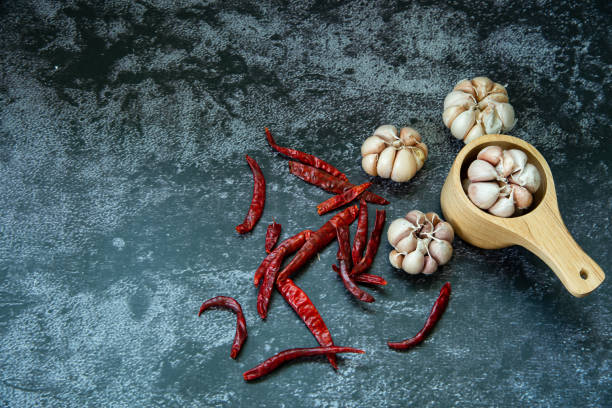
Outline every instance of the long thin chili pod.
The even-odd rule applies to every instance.
[[[241,234],[247,233],[253,229],[255,225],[262,215],[265,202],[265,192],[266,188],[264,176],[257,162],[246,154],[246,159],[252,171],[253,175],[254,184],[252,200],[248,211],[243,223],[237,226],[236,230]]]
[[[233,360],[236,358],[243,344],[247,337],[247,331],[246,322],[240,304],[233,298],[225,296],[217,296],[205,301],[201,306],[198,313],[198,318],[206,309],[213,307],[222,307],[227,308],[235,312],[237,316],[236,332],[232,346],[230,356]]]
[[[360,185],[352,187],[352,188],[342,193],[332,197],[325,201],[321,203],[317,206],[317,211],[320,216],[328,212],[347,204],[351,202],[367,189],[371,186],[371,182],[367,182]]]
[[[336,234],[335,230],[336,226],[344,224],[349,225],[355,220],[357,213],[357,206],[355,205],[345,209],[334,216],[316,231],[312,233],[310,237],[304,244],[282,271],[278,274],[277,281],[283,280],[290,277],[313,257],[323,248],[336,238]]]
[[[282,263],[286,255],[295,252],[303,245],[305,241],[310,235],[311,231],[309,229],[301,232],[293,237],[286,240],[277,248],[272,252],[273,256],[266,269],[263,281],[259,287],[257,302],[257,309],[259,314],[262,319],[266,319],[269,304],[276,277]]]
[[[273,219],[273,222],[268,225],[265,238],[265,249],[266,253],[270,253],[276,244],[280,235],[281,231],[281,224],[277,223]]]
[[[362,350],[350,347],[332,346],[330,347],[296,348],[282,351],[271,357],[243,374],[243,378],[247,381],[251,381],[266,375],[273,371],[284,363],[297,358],[304,357],[342,353],[355,353],[362,354],[366,353]]]
[[[376,210],[375,226],[370,235],[366,248],[365,254],[360,262],[354,266],[350,276],[356,276],[366,271],[371,265],[379,247],[383,228],[385,222],[386,214],[384,210]]]
[[[337,258],[340,266],[339,269],[340,275],[347,290],[354,296],[361,301],[369,303],[374,302],[374,297],[357,286],[353,280],[349,276],[351,264],[349,229],[347,225],[339,225],[336,229],[339,248]]]
[[[278,245],[276,249],[266,256],[257,269],[254,275],[254,285],[259,286],[260,281],[264,276],[267,269],[270,263],[276,256],[275,251],[288,246],[294,246],[296,239],[297,241],[310,238],[312,231],[310,230],[305,230],[283,241]],[[303,243],[291,251],[288,251],[285,255],[296,251]]]
[[[328,192],[335,194],[339,194],[355,186],[351,182],[345,181],[317,168],[301,163],[293,161],[289,161],[289,167],[290,173],[308,183],[319,187]],[[374,204],[385,205],[389,204],[389,201],[369,191],[364,191],[362,196],[366,201]]]
[[[362,195],[360,202],[358,219],[357,228],[353,241],[352,251],[351,253],[352,257],[353,265],[355,265],[362,259],[364,247],[365,247],[366,243],[368,228],[368,213],[367,204],[365,200]]]
[[[348,181],[347,177],[340,171],[332,165],[313,155],[295,149],[278,146],[275,141],[269,129],[266,126],[265,131],[267,140],[271,147],[280,153],[286,156],[299,161],[305,164],[313,166],[326,172],[343,180]]]
[[[451,292],[451,287],[449,282],[446,282],[441,289],[438,297],[435,302],[423,328],[413,337],[400,342],[389,342],[387,343],[390,348],[401,350],[409,349],[419,344],[424,340],[434,327],[441,317],[448,304]]]
[[[387,285],[387,281],[380,276],[372,274],[366,273],[362,273],[350,278],[357,283],[375,285],[382,286]],[[336,265],[332,263],[332,268],[336,273],[340,275],[340,268]]]
[[[301,318],[320,345],[324,347],[334,346],[333,341],[330,333],[325,323],[314,305],[305,292],[294,283],[291,279],[288,278],[282,281],[276,283],[276,287],[288,304],[293,308],[297,315]],[[335,355],[329,353],[328,359],[333,368],[337,370],[337,364]]]

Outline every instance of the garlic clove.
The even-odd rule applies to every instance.
[[[424,151],[419,148],[413,148],[412,151],[416,164],[416,171],[420,170],[423,166],[426,158],[426,153],[425,155]]]
[[[377,154],[368,154],[362,158],[362,166],[363,168],[366,173],[372,176],[377,176],[377,164],[379,155]]]
[[[395,249],[399,251],[404,253],[408,253],[413,251],[417,248],[418,240],[415,236],[415,235],[411,233],[411,234],[407,236],[402,239],[395,245],[394,244]]]
[[[504,150],[502,154],[502,158],[496,167],[497,172],[503,177],[508,177],[513,171],[515,165],[513,157],[508,151]]]
[[[521,172],[514,174],[510,177],[510,181],[521,186],[526,188],[531,194],[535,193],[538,189],[541,183],[541,178],[539,173],[536,167],[532,163],[527,163]]]
[[[396,153],[396,151],[394,147],[389,146],[383,150],[379,157],[377,165],[376,170],[379,176],[385,178],[389,178],[391,174]]]
[[[458,139],[463,140],[474,124],[476,119],[475,117],[475,113],[473,109],[469,109],[458,115],[452,123],[450,130],[451,130],[452,135]]]
[[[404,258],[404,255],[400,253],[395,250],[391,250],[389,254],[389,260],[392,266],[396,268],[401,269],[402,267],[402,262]]]
[[[468,168],[467,174],[468,178],[471,182],[478,182],[495,180],[498,178],[498,174],[494,166],[488,162],[483,160],[477,159],[472,162]]]
[[[478,154],[476,159],[488,161],[491,165],[496,166],[499,162],[502,156],[503,152],[501,146],[491,145],[483,148]]]
[[[423,160],[424,161],[427,159],[428,155],[428,149],[427,145],[421,142],[417,143],[414,147],[422,151],[424,155]]]
[[[398,133],[397,129],[395,126],[391,125],[382,125],[377,128],[374,132],[373,136],[376,136],[383,139],[385,141],[389,143],[392,143],[396,138],[397,140]]]
[[[526,154],[521,150],[517,149],[510,149],[506,151],[508,152],[508,154],[512,157],[513,161],[512,173],[514,173],[523,169],[526,164],[528,159]]]
[[[415,159],[414,155],[411,150],[403,149],[397,152],[393,166],[391,174],[391,180],[398,182],[405,182],[413,178],[416,173],[417,169],[417,163]]]
[[[468,109],[468,107],[464,105],[458,105],[454,106],[451,106],[447,108],[443,111],[443,116],[442,114],[443,121],[446,127],[449,128],[451,127],[452,123],[458,115],[462,113]]]
[[[413,251],[404,256],[401,267],[406,273],[414,275],[421,273],[423,269],[424,265],[424,254],[418,251]]]
[[[484,99],[493,88],[495,83],[487,77],[475,77],[471,81],[475,89],[477,99],[480,100]]]
[[[445,264],[449,261],[452,256],[453,250],[452,245],[448,242],[444,240],[434,240],[429,243],[428,250],[429,254],[440,266]]]
[[[418,210],[412,210],[403,217],[411,223],[417,226],[417,228],[421,227],[425,222],[426,218],[424,213]]]
[[[467,144],[479,137],[484,135],[485,134],[484,129],[481,122],[477,120],[473,127],[472,128],[468,133],[463,140],[465,144]]]
[[[451,91],[445,98],[443,108],[445,110],[452,106],[463,106],[467,107],[475,105],[475,101],[473,97],[469,94],[459,91]]]
[[[430,256],[425,256],[424,259],[424,266],[422,272],[422,273],[426,275],[430,275],[437,270],[438,266],[437,262]]]
[[[436,238],[451,242],[454,240],[454,230],[450,223],[443,221],[438,223],[435,227],[433,236]]]
[[[494,84],[490,92],[490,94],[503,94],[507,96],[507,92],[506,88],[502,85],[498,83],[494,83]]]
[[[394,246],[403,238],[408,235],[413,231],[417,229],[417,226],[404,218],[400,218],[393,221],[389,226],[387,232],[387,238],[389,243]]]
[[[503,124],[496,112],[494,105],[490,105],[482,111],[482,119],[484,127],[486,134],[497,134],[502,132]]]
[[[470,80],[466,79],[465,79],[458,82],[453,89],[455,91],[460,91],[469,94],[476,98],[476,94],[473,86]]]
[[[364,156],[374,153],[377,154],[381,152],[386,146],[385,141],[380,138],[376,136],[369,136],[364,142],[361,147],[361,155]]]
[[[509,100],[507,94],[499,93],[490,93],[490,94],[480,101],[478,105],[480,109],[484,109],[488,104],[495,103],[507,103]]]
[[[485,210],[489,209],[497,200],[499,196],[499,185],[495,182],[476,182],[469,185],[468,190],[468,196],[472,202],[478,207]]]
[[[421,141],[421,137],[418,131],[413,128],[409,127],[403,127],[400,131],[399,139],[407,146],[412,146]]]
[[[526,209],[530,207],[533,201],[533,197],[531,193],[525,188],[516,184],[512,184],[513,195],[516,205],[517,209]]]
[[[439,223],[441,222],[441,220],[437,213],[433,212],[429,212],[425,214],[427,220],[431,222],[432,223],[434,227]]]
[[[509,217],[514,214],[515,208],[512,194],[511,196],[505,197],[500,197],[493,206],[492,206],[487,210],[492,214],[501,217]]]
[[[417,238],[417,246],[415,250],[416,252],[420,252],[424,255],[428,253],[428,246],[432,239],[428,237],[426,238]],[[424,228],[429,225],[428,224],[424,224],[426,225],[422,228]]]
[[[508,103],[498,103],[496,106],[496,110],[498,117],[499,115],[500,120],[503,125],[501,130],[504,132],[510,131],[516,123],[515,114],[513,107]]]

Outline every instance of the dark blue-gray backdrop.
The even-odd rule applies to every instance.
[[[390,282],[384,289],[368,289],[377,299],[373,305],[354,302],[330,268],[337,250],[333,244],[295,278],[320,310],[337,344],[362,347],[368,354],[342,356],[337,373],[320,357],[294,363],[255,383],[245,383],[240,374],[283,348],[317,345],[293,311],[276,295],[266,322],[257,317],[252,273],[263,257],[264,227],[275,218],[287,236],[305,228],[318,228],[328,217],[317,216],[314,206],[330,195],[289,175],[286,161],[267,147],[262,128],[270,125],[279,143],[314,153],[342,168],[356,184],[369,180],[360,167],[359,145],[380,124],[412,125],[421,132],[430,150],[430,158],[412,182],[400,186],[377,178],[373,189],[393,202],[386,209],[389,222],[414,208],[439,212],[439,191],[461,142],[454,140],[441,121],[442,99],[459,79],[485,74],[506,85],[519,122],[511,133],[530,142],[546,156],[555,177],[562,215],[577,242],[610,274],[612,197],[610,127],[612,15],[609,3],[538,1],[367,2],[305,1],[286,2],[114,1],[2,1],[0,16],[0,407],[238,406],[337,407],[370,406],[612,406],[611,319],[612,290],[608,281],[585,299],[572,298],[544,263],[519,247],[487,252],[456,240],[453,261],[431,277],[409,277],[387,264],[388,243],[384,239],[372,269]],[[430,339],[412,352],[389,351],[385,340],[409,337],[421,327],[444,281],[453,283],[453,296],[447,312]],[[236,320],[229,311],[210,311],[198,319],[195,315],[202,300],[221,294],[235,296],[244,306],[250,336],[236,362],[228,357]],[[246,152],[259,162],[269,183],[264,215],[254,232],[240,238],[233,229],[245,215],[252,192],[252,177],[244,159]]]

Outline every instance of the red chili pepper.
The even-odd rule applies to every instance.
[[[340,266],[339,269],[340,275],[347,290],[354,296],[361,301],[370,303],[375,301],[374,297],[357,286],[354,281],[350,278],[349,273],[351,267],[351,263],[349,229],[347,225],[339,225],[336,229],[339,246],[337,258]]]
[[[374,229],[372,231],[368,241],[365,254],[359,263],[354,266],[350,276],[356,276],[366,271],[371,265],[379,247],[383,227],[385,222],[386,214],[384,210],[376,210],[376,216]]]
[[[334,346],[333,341],[330,333],[325,323],[314,305],[305,292],[294,283],[290,278],[277,282],[276,287],[286,301],[294,310],[303,321],[320,345],[324,347]],[[336,357],[332,354],[328,354],[328,359],[333,368],[337,369]]]
[[[260,168],[256,161],[247,155],[246,154],[246,159],[252,171],[254,183],[253,195],[250,207],[243,223],[237,226],[236,229],[238,233],[243,234],[252,230],[262,215],[265,201],[265,180]]]
[[[265,249],[267,253],[270,253],[276,244],[280,235],[281,231],[281,224],[277,223],[273,220],[273,224],[269,224],[266,232],[265,243]]]
[[[319,187],[328,192],[335,194],[339,194],[355,186],[347,181],[340,179],[314,167],[303,164],[298,162],[290,161],[289,166],[290,173],[296,176],[306,182]],[[364,191],[362,196],[366,201],[374,204],[385,205],[390,204],[387,200],[369,191]]]
[[[387,281],[380,276],[372,274],[366,273],[362,273],[358,275],[351,278],[354,282],[363,284],[378,285],[382,286],[387,285]],[[336,265],[332,263],[332,268],[336,273],[340,274],[340,268]]]
[[[266,318],[271,295],[278,271],[286,255],[297,251],[304,243],[307,238],[310,237],[311,232],[309,229],[301,232],[293,237],[286,240],[270,254],[272,257],[266,269],[263,281],[259,288],[257,303],[257,309],[259,314],[262,319]]]
[[[236,334],[232,346],[230,356],[231,358],[235,359],[247,337],[247,333],[246,322],[240,305],[234,298],[223,296],[218,296],[205,301],[201,306],[198,315],[198,317],[207,309],[211,307],[222,307],[227,308],[235,312],[237,316]]]
[[[305,164],[313,166],[341,179],[347,181],[347,177],[339,170],[330,164],[320,159],[313,155],[290,148],[282,147],[277,145],[269,130],[266,126],[265,131],[267,140],[271,147],[280,153],[286,156],[299,161]]]
[[[287,279],[300,268],[319,251],[331,242],[336,236],[335,227],[342,224],[349,225],[353,222],[357,214],[357,206],[355,205],[344,210],[337,214],[328,221],[320,228],[316,231],[312,233],[310,237],[291,260],[289,264],[278,274],[277,281]]]
[[[284,247],[293,246],[296,240],[298,241],[300,240],[309,239],[312,233],[312,230],[305,230],[281,242],[274,251],[267,255],[265,259],[261,263],[255,273],[254,278],[254,285],[259,286],[260,281],[264,276],[267,269],[270,263],[277,255],[274,254],[275,251],[279,250]],[[285,252],[285,255],[296,251],[300,247],[296,247],[294,250]]]
[[[451,287],[449,282],[446,282],[441,289],[438,297],[433,306],[429,316],[423,328],[412,338],[399,342],[388,342],[388,346],[393,349],[403,350],[411,348],[421,343],[431,331],[445,310],[448,304],[451,292]]]
[[[341,194],[336,195],[325,201],[321,203],[317,206],[317,211],[320,216],[328,212],[347,204],[351,202],[360,195],[360,194],[371,186],[371,182],[367,182],[360,185],[352,187],[351,189],[347,190]]]
[[[357,353],[362,354],[366,353],[362,350],[350,347],[331,346],[333,347],[296,348],[282,351],[251,369],[247,371],[243,374],[243,378],[247,381],[254,380],[268,374],[286,362],[300,357],[335,354],[338,353]]]
[[[359,213],[357,228],[354,238],[353,242],[352,253],[352,261],[355,266],[362,258],[364,247],[366,243],[368,227],[368,213],[367,204],[362,195],[360,202]]]

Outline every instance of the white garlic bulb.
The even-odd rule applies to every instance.
[[[462,180],[464,190],[471,201],[478,207],[500,217],[510,217],[530,207],[533,201],[533,195],[538,189],[541,183],[540,173],[534,165],[529,163],[526,153],[518,149],[503,150],[500,146],[491,145],[484,148],[478,153],[477,158],[468,167],[466,179]]]
[[[456,84],[453,90],[445,98],[442,118],[445,126],[451,130],[452,135],[458,139],[463,140],[466,144],[479,137],[486,134],[493,134],[504,133],[512,129],[516,122],[514,109],[509,103],[507,92],[504,86],[494,82],[486,77],[477,77],[470,80],[463,80]]]
[[[431,274],[437,270],[438,266],[446,264],[450,259],[453,253],[452,242],[454,238],[454,231],[451,225],[443,220],[435,213],[431,212],[426,214],[414,209],[401,218],[394,220],[390,225],[387,232],[388,241],[394,248],[389,255],[389,261],[393,267],[404,270],[407,274]]]
[[[366,173],[372,176],[378,176],[391,179],[397,182],[405,182],[413,178],[417,171],[421,169],[428,155],[428,150],[426,145],[422,143],[420,134],[414,128],[404,127],[399,132],[394,125],[384,125],[377,128],[372,136],[368,137],[363,143],[361,148],[362,160],[362,166]]]

